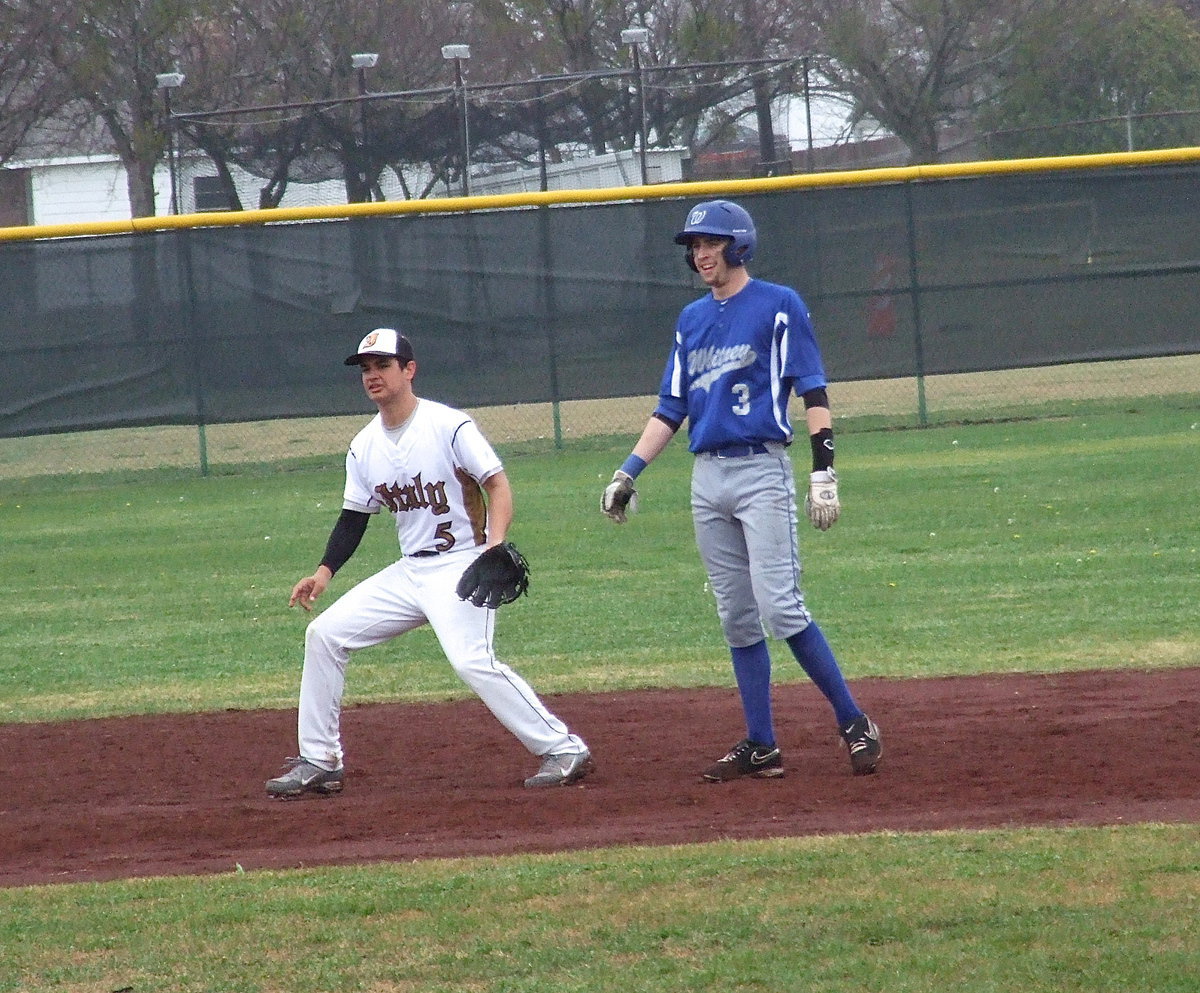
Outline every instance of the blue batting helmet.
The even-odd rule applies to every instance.
[[[723,254],[726,262],[732,266],[743,265],[753,258],[757,242],[756,230],[750,214],[737,204],[724,200],[717,200],[699,204],[689,211],[684,229],[677,234],[674,239],[677,244],[687,245],[692,235],[709,235],[731,239]],[[695,270],[690,247],[685,257],[688,265]]]

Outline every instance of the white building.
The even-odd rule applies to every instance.
[[[128,219],[131,213],[125,174],[118,157],[109,155],[79,155],[44,159],[12,160],[0,171],[0,226],[37,225]],[[156,181],[157,203],[169,209],[169,181],[164,168],[161,179]]]
[[[0,226],[67,224],[130,219],[131,214],[126,176],[120,160],[114,155],[82,155],[11,161],[0,170]],[[547,188],[552,190],[641,185],[641,161],[637,152],[623,151],[547,164]],[[215,168],[206,156],[195,154],[181,157],[176,166],[180,213],[225,209],[225,202]],[[470,193],[484,195],[535,191],[541,188],[540,169],[517,168],[472,175]],[[311,183],[290,183],[280,206],[299,207],[346,203],[345,185],[339,179]],[[677,182],[683,178],[684,149],[649,149],[645,160],[649,183]],[[164,162],[155,171],[156,215],[171,214],[171,173]],[[234,176],[244,208],[257,208],[262,180],[235,168]],[[395,174],[386,170],[380,180],[384,196],[392,200],[404,199],[404,190]],[[428,181],[427,176],[410,177],[409,189],[422,189]],[[460,187],[436,190],[435,196],[458,196]]]

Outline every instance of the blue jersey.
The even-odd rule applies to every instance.
[[[677,320],[675,341],[663,375],[656,411],[677,422],[689,421],[689,450],[694,453],[754,442],[791,442],[793,434],[788,415],[788,402],[793,389],[797,395],[826,385],[825,372],[806,305],[796,291],[788,287],[753,279],[740,291],[726,300],[716,300],[711,293],[685,307]]]

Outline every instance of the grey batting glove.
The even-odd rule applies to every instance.
[[[805,513],[814,527],[822,531],[828,530],[838,519],[840,512],[836,472],[832,469],[811,472],[809,490],[805,500]]]
[[[604,514],[618,524],[625,523],[627,519],[627,512],[637,512],[637,493],[631,476],[619,469],[614,474],[612,481],[604,491],[601,502],[601,508]]]

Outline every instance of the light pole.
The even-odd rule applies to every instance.
[[[647,152],[647,131],[645,90],[640,57],[640,47],[649,43],[649,29],[642,27],[632,27],[621,31],[621,42],[630,46],[637,85],[638,97],[640,106],[639,129],[641,185],[648,185]]]
[[[470,196],[470,154],[468,112],[462,69],[462,61],[470,58],[470,46],[466,44],[450,44],[442,46],[441,53],[445,60],[454,62],[455,70],[455,84],[456,98],[459,103],[461,114],[462,190],[464,196]]]
[[[185,79],[185,74],[177,72],[156,74],[156,86],[163,91],[166,118],[168,145],[168,164],[170,179],[170,195],[171,213],[176,215],[180,213],[175,145],[175,127],[172,114],[171,97],[172,91],[182,85]]]
[[[546,117],[544,102],[544,92],[540,75],[535,82],[537,114],[537,129],[540,190],[545,192],[548,188]]]
[[[805,55],[802,60],[803,72],[803,87],[806,119],[807,149],[806,159],[807,171],[812,172],[815,168],[813,159],[814,153],[810,87],[810,67],[809,56]]]
[[[367,147],[367,112],[365,96],[368,92],[366,80],[366,69],[375,67],[380,56],[376,53],[357,53],[351,55],[351,66],[357,71],[360,113],[360,148],[359,171],[362,193],[367,203],[373,199],[371,188],[371,177],[369,173]]]

